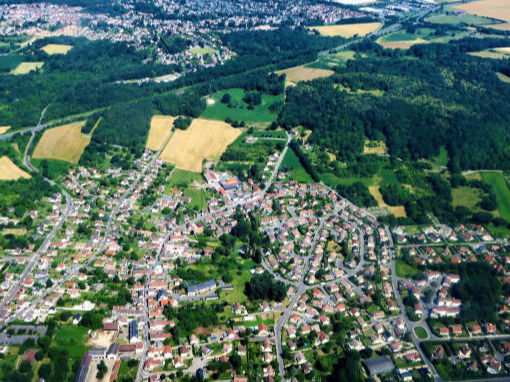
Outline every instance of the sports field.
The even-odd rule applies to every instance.
[[[241,135],[242,130],[234,128],[224,122],[202,119],[194,119],[190,126],[187,130],[181,130],[175,131],[166,147],[161,154],[161,159],[167,162],[173,163],[177,168],[195,172],[202,172],[202,164],[204,160],[217,160],[226,149],[228,145]]]
[[[31,176],[26,172],[22,170],[12,162],[10,158],[6,156],[0,157],[0,180],[16,180],[20,178],[30,178]]]
[[[201,118],[225,121],[226,117],[236,121],[257,122],[271,122],[277,119],[277,115],[270,110],[271,105],[283,102],[283,96],[279,95],[275,96],[266,94],[262,94],[262,101],[260,105],[256,105],[250,110],[247,103],[242,100],[246,93],[243,89],[237,88],[232,88],[214,93],[207,98],[207,109],[202,113]],[[222,103],[221,100],[225,94],[230,94],[231,100],[229,104]]]
[[[90,135],[82,134],[81,130],[87,121],[80,121],[46,130],[36,146],[33,154],[33,158],[40,159],[55,159],[77,164],[83,152],[90,141]]]
[[[37,69],[42,67],[44,64],[44,62],[21,62],[15,69],[11,71],[11,74],[18,75],[26,74]]]
[[[146,145],[146,149],[147,148],[154,151],[158,151],[171,132],[175,118],[171,116],[166,116],[158,115],[152,117],[151,122],[150,129]]]
[[[60,54],[68,54],[66,53],[74,47],[72,45],[56,44],[49,44],[45,46],[41,48],[41,49],[49,55]]]
[[[7,132],[10,128],[10,126],[0,126],[0,134],[3,134]]]
[[[283,70],[277,72],[277,74],[286,74],[286,80],[294,84],[301,81],[308,81],[313,80],[319,78],[323,78],[328,77],[334,74],[335,72],[331,70],[314,68],[302,66],[295,67]]]
[[[356,35],[362,37],[377,30],[380,27],[381,23],[377,22],[372,22],[368,23],[345,24],[337,25],[332,25],[318,26],[310,27],[310,29],[316,30],[323,36],[329,36],[327,37],[338,36],[348,38],[352,37]]]

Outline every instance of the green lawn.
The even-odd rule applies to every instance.
[[[409,265],[403,261],[401,260],[396,260],[395,264],[396,266],[396,272],[398,277],[407,278],[413,277],[415,275],[419,272],[417,269]]]
[[[499,172],[482,172],[481,175],[483,182],[491,186],[492,190],[495,194],[497,199],[498,205],[498,209],[501,217],[510,222],[510,190],[507,185],[504,178],[503,174]]]
[[[128,365],[128,361],[121,361],[121,362],[118,374],[118,379],[122,381],[125,378],[134,380],[136,377],[138,366],[131,368]]]
[[[68,351],[69,356],[71,360],[77,360],[81,359],[84,353],[88,348],[85,344],[88,341],[85,337],[89,329],[74,325],[64,325],[56,330],[55,333],[54,342],[52,343],[52,347],[62,348]]]
[[[248,105],[242,100],[245,94],[243,89],[236,88],[219,91],[209,96],[208,98],[214,100],[214,104],[209,104],[201,116],[203,118],[225,121],[226,117],[236,121],[257,122],[271,122],[276,120],[277,115],[269,111],[270,106],[275,103],[281,103],[283,100],[283,95],[276,96],[264,94],[262,96],[262,103],[254,107],[252,110],[248,109]],[[226,93],[230,94],[231,98],[231,107],[221,102],[222,97]]]
[[[313,181],[312,177],[308,173],[303,167],[297,156],[293,150],[289,148],[286,153],[282,163],[281,167],[287,169],[290,173],[291,179],[299,182],[308,183],[312,183]]]
[[[186,188],[183,193],[185,196],[189,196],[193,199],[191,201],[191,206],[192,208],[196,207],[200,210],[204,210],[207,206],[207,202],[204,193],[202,189],[198,189]]]
[[[415,327],[414,331],[417,337],[421,339],[427,339],[428,337],[427,331],[423,327],[419,326]]]
[[[188,185],[193,182],[203,182],[204,180],[202,174],[175,168],[173,171],[171,176],[169,180],[169,185],[177,187],[184,187]]]

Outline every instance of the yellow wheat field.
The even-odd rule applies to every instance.
[[[312,68],[308,68],[304,66],[295,67],[283,70],[277,72],[278,75],[285,74],[286,76],[286,81],[293,85],[294,84],[301,81],[305,81],[314,80],[314,79],[328,77],[334,74],[335,72],[331,70],[320,69]]]
[[[21,169],[12,162],[9,157],[5,156],[0,158],[0,180],[16,180],[20,178],[30,178],[31,176],[26,172]]]
[[[425,44],[429,42],[425,40],[418,38],[418,39],[407,41],[397,41],[385,42],[378,40],[377,43],[383,47],[385,49],[403,49],[405,50],[417,44]]]
[[[44,64],[44,62],[22,62],[13,70],[12,70],[11,74],[18,75],[26,74],[37,69],[42,67]]]
[[[384,202],[381,192],[380,194],[379,186],[370,186],[369,189],[370,194],[375,198],[377,202],[379,207],[388,209],[395,217],[407,217],[406,213],[405,208],[404,206],[389,206]]]
[[[226,149],[228,145],[234,141],[242,132],[240,129],[236,129],[221,121],[208,120],[202,119],[195,119],[187,130],[176,130],[172,136],[169,142],[162,152],[160,157],[165,161],[175,164],[177,168],[195,172],[201,172],[203,159],[213,160],[217,160]]]
[[[508,0],[481,0],[455,6],[456,9],[461,10],[465,12],[479,16],[487,17],[505,21],[510,23],[510,4]]]
[[[158,115],[158,116],[152,116],[149,134],[146,145],[146,149],[147,148],[154,151],[159,151],[162,145],[167,138],[170,133],[172,129],[175,118],[171,116],[166,116]]]
[[[310,29],[317,30],[321,35],[330,37],[333,36],[339,36],[349,38],[355,35],[362,37],[377,30],[380,27],[381,23],[377,22],[373,22],[369,23],[345,24],[339,25],[335,25],[315,26]]]
[[[67,54],[67,52],[71,50],[73,47],[72,45],[56,44],[49,44],[45,46],[41,48],[41,49],[49,55],[60,54]]]
[[[7,132],[11,127],[12,126],[0,126],[0,134],[3,134]]]
[[[79,160],[83,152],[90,141],[90,135],[82,134],[81,130],[87,121],[80,121],[46,130],[36,146],[33,154],[33,158],[40,159],[54,159],[61,160],[72,163],[78,163]]]

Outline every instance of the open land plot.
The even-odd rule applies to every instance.
[[[313,80],[319,78],[323,78],[328,77],[334,74],[335,72],[331,70],[326,69],[322,69],[307,67],[303,65],[283,70],[277,72],[277,74],[286,74],[286,80],[292,83],[296,83],[302,81],[308,81]]]
[[[510,190],[507,185],[504,177],[501,172],[492,172],[488,171],[486,172],[481,172],[481,177],[482,181],[490,186],[496,197],[498,204],[498,210],[501,217],[510,222]]]
[[[379,207],[383,208],[387,208],[395,217],[407,217],[406,213],[405,208],[404,206],[389,206],[384,202],[381,192],[380,194],[379,186],[369,186],[369,191],[372,196],[376,199],[377,202]]]
[[[502,47],[498,48],[493,48],[480,51],[476,52],[470,52],[467,54],[474,56],[480,57],[482,58],[501,59],[505,59],[510,58],[510,48],[506,47]]]
[[[177,187],[186,187],[193,183],[197,184],[198,183],[203,183],[204,179],[202,175],[197,173],[179,169],[177,168],[173,170],[169,180],[169,185]]]
[[[339,66],[345,67],[347,61],[356,59],[354,51],[350,50],[341,51],[336,53],[320,56],[317,60],[309,64],[307,64],[304,66],[308,68],[325,69],[332,69]]]
[[[429,42],[425,40],[420,38],[418,38],[413,40],[395,41],[384,42],[378,40],[377,43],[383,47],[385,49],[403,49],[405,50],[417,44],[425,44]]]
[[[189,49],[189,51],[191,54],[198,55],[213,54],[217,51],[216,50],[208,46],[204,46],[206,47],[194,47]]]
[[[477,205],[481,200],[483,196],[483,192],[480,189],[468,187],[458,187],[456,188],[452,188],[452,204],[454,207],[459,206],[464,206],[470,209],[474,210],[478,210]]]
[[[151,149],[149,150],[157,151],[161,149],[162,145],[168,137],[172,129],[175,118],[171,116],[167,116],[157,115],[158,116],[153,116],[151,120],[150,129],[146,145],[146,148]]]
[[[21,169],[13,163],[9,157],[5,156],[0,158],[0,180],[16,180],[22,178],[30,178],[31,176],[26,172]]]
[[[26,74],[32,71],[36,70],[40,68],[44,65],[44,62],[21,62],[15,69],[11,71],[11,74],[17,75],[21,75]]]
[[[205,159],[212,160],[217,160],[226,149],[235,139],[241,135],[242,130],[234,128],[224,122],[201,119],[194,119],[190,126],[187,130],[180,130],[175,132],[167,145],[161,154],[161,159],[167,162],[174,163],[177,168],[195,172],[202,172],[202,164]]]
[[[4,72],[8,72],[13,70],[22,62],[23,58],[22,56],[16,55],[8,55],[4,56],[0,56],[0,71]]]
[[[491,18],[508,22],[510,22],[510,9],[509,5],[508,0],[482,0],[454,6],[455,9],[479,16]]]
[[[48,44],[41,48],[41,49],[49,55],[60,54],[67,54],[67,52],[71,50],[73,47],[72,45],[58,44]]]
[[[0,126],[0,134],[3,134],[7,132],[11,127],[9,126]]]
[[[375,31],[380,27],[381,23],[377,22],[372,22],[368,23],[363,23],[349,24],[335,25],[315,26],[310,28],[319,32],[321,35],[330,37],[333,36],[339,36],[349,38],[357,35],[361,37],[366,36],[366,35]]]
[[[426,21],[434,24],[451,25],[458,25],[463,24],[479,26],[494,23],[494,20],[488,18],[475,15],[467,14],[451,14],[445,15],[441,14],[432,16],[426,19]]]
[[[375,141],[365,140],[364,145],[363,154],[372,154],[383,155],[387,154],[387,148],[384,141]]]
[[[33,153],[33,157],[37,159],[55,159],[77,164],[83,152],[89,143],[91,136],[81,133],[81,129],[85,125],[86,121],[80,121],[69,124],[45,130],[43,135],[37,144]]]
[[[286,153],[281,164],[281,168],[286,170],[289,172],[291,180],[295,180],[299,182],[306,183],[312,183],[313,179],[309,173],[305,169],[302,165],[299,159],[293,149],[289,148]]]
[[[334,0],[334,2],[346,5],[363,5],[372,4],[378,1],[379,0]]]
[[[510,77],[502,73],[498,72],[497,74],[496,72],[497,77],[502,81],[508,83],[510,83]]]
[[[271,122],[276,120],[277,115],[271,112],[270,108],[272,104],[283,102],[283,95],[276,95],[262,94],[262,103],[253,107],[253,109],[249,109],[247,103],[242,100],[246,93],[243,89],[237,88],[230,89],[219,91],[209,96],[206,101],[207,105],[206,109],[202,114],[200,118],[224,121],[228,118],[235,121],[256,122]],[[221,100],[225,94],[229,94],[231,99],[229,104],[222,103]]]

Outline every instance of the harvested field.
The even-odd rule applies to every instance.
[[[46,130],[36,146],[33,154],[33,158],[38,159],[55,159],[77,164],[86,147],[90,141],[90,135],[82,134],[81,130],[87,121],[80,121]]]
[[[413,46],[417,44],[425,44],[429,42],[423,39],[419,38],[414,40],[398,41],[393,41],[383,42],[378,40],[377,43],[383,47],[385,49],[408,49]]]
[[[9,126],[0,126],[0,134],[3,134],[7,132],[11,127]]]
[[[366,36],[366,35],[375,31],[380,27],[381,23],[377,22],[373,22],[369,23],[346,24],[338,25],[330,25],[310,27],[311,29],[316,30],[322,35],[330,37],[333,36],[339,36],[349,38],[357,35],[361,37]]]
[[[161,154],[161,160],[175,164],[177,168],[195,172],[201,172],[204,159],[213,160],[217,160],[226,149],[228,145],[241,135],[242,130],[233,128],[224,122],[211,120],[199,119],[194,119],[190,126],[187,130],[181,130],[175,131],[168,144]]]
[[[154,151],[158,151],[171,132],[175,118],[171,116],[166,116],[158,115],[158,116],[152,116],[149,134],[146,145],[146,149],[147,148]]]
[[[499,48],[487,49],[482,51],[474,52],[470,52],[467,54],[474,56],[480,57],[482,58],[501,59],[505,59],[510,57],[510,52],[509,48],[505,47],[506,48]]]
[[[334,71],[330,70],[322,69],[311,68],[303,66],[295,67],[283,70],[277,72],[277,74],[286,74],[286,80],[290,83],[294,84],[301,81],[308,81],[313,80],[319,78],[323,78],[328,77],[334,74]]]
[[[44,62],[21,62],[11,73],[11,74],[18,75],[26,74],[37,69],[42,67],[44,64]]]
[[[470,3],[454,6],[454,8],[474,15],[486,17],[504,21],[506,22],[510,22],[510,8],[508,0],[483,0],[479,1],[471,2]]]
[[[379,186],[369,186],[369,191],[372,196],[376,199],[377,202],[379,207],[388,209],[395,217],[406,217],[407,215],[404,206],[389,206],[384,202],[381,192],[380,194]]]
[[[497,75],[497,77],[502,81],[506,83],[510,83],[510,77],[505,75],[505,74],[499,72],[495,74]]]
[[[365,154],[372,154],[383,155],[387,154],[387,149],[384,141],[371,141],[367,140],[366,142],[365,140],[363,152]]]
[[[487,27],[489,27],[492,29],[504,31],[510,31],[510,23],[503,23],[501,24],[497,24],[487,25]]]
[[[30,178],[31,176],[26,172],[21,169],[13,163],[9,157],[5,156],[0,158],[0,180],[16,180],[20,178]]]
[[[56,44],[49,44],[45,46],[41,48],[41,49],[49,55],[60,54],[67,54],[67,52],[71,50],[73,47],[72,45]]]

